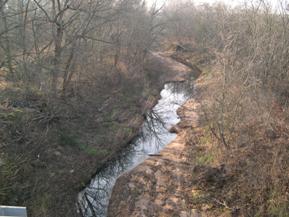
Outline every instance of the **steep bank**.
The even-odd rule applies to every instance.
[[[70,117],[70,114],[54,113],[44,103],[43,107],[38,108],[39,98],[36,98],[36,109],[28,101],[29,108],[21,105],[17,107],[2,104],[1,111],[1,130],[5,136],[1,141],[1,153],[5,160],[0,166],[5,171],[0,178],[5,181],[0,183],[1,189],[5,189],[2,195],[4,204],[28,206],[29,216],[54,216],[78,216],[75,205],[78,192],[87,184],[98,169],[117,154],[137,133],[143,121],[143,115],[154,106],[159,96],[159,92],[166,81],[180,81],[186,79],[190,75],[191,69],[179,63],[173,64],[175,68],[171,67],[172,60],[157,54],[149,54],[146,69],[151,82],[140,93],[129,83],[122,92],[116,87],[112,87],[109,93],[99,96],[106,98],[101,107],[95,107],[87,108],[91,113],[90,123],[78,117],[79,114],[73,114],[74,119],[67,119],[66,116]],[[75,106],[69,102],[61,102],[61,108],[65,111],[66,107]],[[13,160],[15,155],[20,156],[17,161]],[[71,107],[66,109],[71,112]]]

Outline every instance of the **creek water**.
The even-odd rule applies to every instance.
[[[122,150],[116,158],[105,165],[96,175],[91,181],[91,182],[83,191],[79,193],[78,202],[79,213],[84,217],[103,217],[107,216],[107,209],[111,193],[114,185],[118,177],[124,173],[131,170],[150,156],[157,154],[168,144],[175,139],[176,134],[169,132],[169,129],[180,121],[177,112],[178,108],[188,100],[193,92],[190,82],[176,82],[165,84],[164,89],[160,92],[161,97],[153,109],[146,115],[146,119],[138,134],[132,143]]]

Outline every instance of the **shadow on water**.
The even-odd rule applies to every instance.
[[[83,191],[79,193],[78,204],[78,208],[82,217],[105,217],[107,214],[107,209],[111,193],[114,185],[118,177],[125,172],[130,170],[142,162],[150,155],[159,153],[164,147],[166,145],[176,138],[176,134],[170,133],[169,130],[171,127],[179,122],[179,118],[177,114],[177,109],[190,98],[193,92],[193,88],[190,82],[175,82],[166,84],[161,92],[161,98],[153,109],[146,115],[146,119],[138,135],[132,143],[121,152],[118,156],[99,171],[88,186]]]

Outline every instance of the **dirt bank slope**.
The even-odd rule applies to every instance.
[[[108,217],[123,216],[144,216],[148,217],[157,216],[180,216],[184,217],[189,216],[198,216],[189,206],[190,196],[191,177],[192,173],[190,172],[194,166],[189,159],[190,147],[186,143],[187,134],[189,129],[198,127],[198,121],[197,110],[199,106],[198,102],[191,98],[179,111],[182,120],[179,125],[180,131],[176,139],[165,148],[159,155],[161,156],[151,157],[131,171],[125,174],[119,178],[114,188],[110,202]]]

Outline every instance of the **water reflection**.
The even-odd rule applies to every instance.
[[[122,151],[114,160],[109,162],[95,177],[91,182],[79,195],[78,205],[80,214],[84,217],[105,217],[111,192],[114,185],[118,177],[125,172],[130,170],[142,162],[151,154],[157,154],[164,146],[172,141],[176,136],[175,134],[168,132],[171,127],[179,122],[179,118],[177,114],[177,109],[192,95],[192,85],[188,82],[184,82],[182,83],[172,83],[166,84],[164,88],[161,92],[161,98],[151,112],[147,114],[145,123],[143,125],[138,136],[135,141]]]

